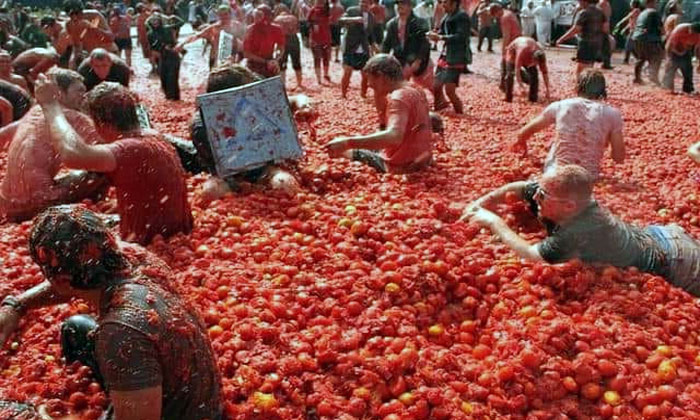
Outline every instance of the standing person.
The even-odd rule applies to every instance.
[[[576,77],[581,74],[584,68],[593,67],[594,63],[602,61],[603,59],[602,55],[604,39],[607,35],[604,30],[607,20],[605,15],[602,10],[598,8],[592,0],[579,0],[579,5],[581,9],[576,18],[576,20],[570,29],[557,40],[556,46],[579,34],[576,57],[577,64],[576,71]]]
[[[669,283],[696,296],[700,296],[700,244],[692,238],[678,225],[638,227],[624,222],[599,205],[593,198],[592,193],[595,180],[584,168],[576,165],[565,165],[543,175],[537,182],[522,181],[511,183],[485,195],[468,205],[461,220],[469,220],[492,231],[504,244],[512,249],[518,257],[533,261],[544,261],[554,265],[576,258],[587,264],[603,264],[618,267],[636,267],[641,271],[664,277]],[[513,231],[492,209],[505,201],[507,195],[517,197],[529,206],[546,228],[548,237],[533,245]]]
[[[148,28],[146,23],[151,14],[150,9],[146,7],[143,3],[139,3],[136,5],[137,17],[136,21],[137,35],[137,41],[141,48],[143,57],[151,63],[151,74],[155,74],[157,71],[157,66],[155,61],[155,57],[152,56],[150,44],[148,36]]]
[[[114,42],[114,37],[104,16],[98,10],[83,10],[83,6],[80,0],[68,0],[65,5],[66,11],[70,18],[66,25],[66,29],[72,40],[73,50],[73,56],[71,60],[71,67],[75,68],[80,64],[87,54],[96,48],[104,48],[111,52],[119,52]]]
[[[599,70],[587,69],[579,77],[577,85],[578,97],[552,103],[540,114],[523,127],[518,133],[513,149],[526,151],[526,142],[531,136],[553,124],[555,125],[555,136],[544,164],[544,172],[548,172],[557,166],[572,164],[584,167],[593,178],[599,178],[600,163],[606,148],[610,146],[612,159],[617,163],[623,162],[625,157],[625,147],[623,137],[623,122],[621,112],[617,109],[602,102],[606,97],[605,78]]]
[[[429,28],[433,28],[433,24],[432,20],[434,13],[434,8],[432,0],[422,0],[414,7],[413,12],[415,16],[427,22]]]
[[[309,46],[309,30],[308,15],[310,11],[311,7],[308,0],[295,0],[292,6],[292,11],[297,17],[299,22],[300,32],[304,46],[307,47]]]
[[[329,66],[331,51],[331,43],[332,39],[330,19],[331,19],[331,10],[328,0],[316,0],[314,6],[311,10],[308,17],[308,21],[310,29],[310,40],[315,72],[318,84],[322,86],[322,75],[330,84],[331,80],[329,74]]]
[[[340,62],[339,57],[339,52],[341,48],[341,32],[342,28],[339,22],[340,18],[344,15],[345,11],[343,6],[340,4],[339,0],[331,0],[330,11],[330,19],[331,41],[331,45],[334,52],[334,58],[335,62]]]
[[[513,95],[514,79],[518,80],[518,84],[523,90],[525,84],[529,85],[529,94],[528,98],[530,102],[537,102],[539,85],[538,78],[538,66],[545,83],[546,96],[549,100],[550,91],[548,71],[545,52],[541,45],[529,37],[523,36],[517,38],[508,46],[506,58],[506,102],[512,102]]]
[[[385,24],[387,21],[387,14],[386,9],[383,5],[379,4],[379,0],[370,0],[371,4],[369,9],[373,16],[375,24],[371,32],[371,43],[375,45],[380,45],[383,41],[385,28]]]
[[[42,283],[16,296],[6,296],[0,305],[0,344],[4,345],[27,311],[80,299],[88,303],[98,315],[97,319],[84,315],[76,315],[65,320],[61,327],[61,350],[68,363],[78,362],[90,368],[94,378],[106,391],[112,408],[103,418],[116,419],[146,419],[219,420],[223,419],[223,397],[217,363],[202,320],[173,287],[173,275],[165,263],[141,247],[123,242],[113,235],[98,215],[80,206],[59,206],[50,208],[38,217],[29,234],[29,248],[32,260],[40,267],[45,279]]]
[[[363,71],[367,76],[375,96],[384,96],[386,104],[384,120],[387,128],[372,134],[361,136],[335,138],[325,146],[331,157],[345,157],[365,163],[382,173],[408,173],[418,171],[428,166],[432,161],[432,136],[428,102],[423,91],[404,82],[402,66],[395,57],[384,54],[377,54],[368,61]]]
[[[88,92],[100,83],[104,81],[116,82],[128,88],[131,72],[130,67],[119,57],[103,49],[94,49],[78,68],[78,72],[84,79],[85,86]]]
[[[673,29],[679,24],[682,17],[682,10],[679,4],[674,0],[672,0],[667,7],[667,16],[664,22],[664,34],[670,34]]]
[[[52,45],[55,51],[59,56],[58,66],[67,68],[72,52],[72,40],[65,28],[63,24],[58,22],[55,18],[47,16],[41,19],[40,24],[42,29],[49,37]]]
[[[282,28],[272,23],[272,11],[270,7],[264,4],[257,7],[255,13],[255,23],[249,27],[244,38],[243,49],[246,60],[246,66],[251,70],[265,77],[272,77],[278,75],[280,71],[280,65],[279,60],[281,56],[284,56],[286,40]]]
[[[477,51],[481,52],[481,50],[484,39],[488,40],[487,49],[488,52],[493,52],[493,36],[494,38],[493,30],[494,20],[489,10],[490,2],[489,0],[481,0],[477,8],[476,12],[478,19],[479,30],[478,33],[478,40]]]
[[[534,5],[533,1],[528,1],[522,9],[520,13],[520,18],[522,26],[522,35],[529,37],[534,37],[536,30],[535,24]]]
[[[616,28],[621,27],[620,32],[626,35],[625,49],[625,53],[623,61],[624,64],[629,64],[629,60],[633,45],[631,37],[633,29],[636,25],[637,19],[643,8],[640,0],[633,0],[631,4],[631,11],[617,24]]]
[[[42,108],[53,147],[67,168],[88,170],[106,174],[116,190],[121,236],[127,240],[147,245],[157,234],[166,237],[180,232],[188,233],[192,230],[193,220],[188,201],[184,170],[174,149],[155,130],[141,130],[136,112],[136,98],[124,86],[111,82],[103,82],[87,94],[87,106],[98,133],[107,144],[89,145],[66,119],[65,114],[56,100],[58,87],[43,75],[37,80],[36,98]]]
[[[178,49],[180,50],[190,43],[200,39],[203,39],[211,45],[209,57],[209,65],[210,69],[216,67],[218,60],[218,49],[220,36],[222,31],[233,36],[232,50],[230,56],[235,58],[240,50],[242,41],[245,34],[245,27],[243,23],[234,19],[233,18],[230,6],[223,4],[217,7],[218,22],[208,25],[200,31],[193,34],[178,44]]]
[[[302,80],[301,49],[298,35],[299,31],[299,26],[298,19],[294,15],[290,13],[286,5],[282,4],[278,5],[279,14],[272,22],[279,26],[283,31],[285,38],[284,53],[281,57],[280,67],[283,81],[286,81],[286,71],[290,58],[292,63],[292,67],[295,73],[297,84],[297,88],[302,88]],[[330,34],[327,35],[330,39]]]
[[[693,79],[692,58],[694,50],[696,57],[700,57],[700,22],[690,24],[686,23],[678,25],[671,31],[666,40],[666,51],[668,59],[663,80],[663,86],[673,92],[674,88],[674,82],[676,71],[680,69],[683,79],[683,85],[682,89],[684,93],[690,93],[694,92]],[[700,62],[698,65],[698,73],[700,73]]]
[[[121,9],[116,5],[113,10],[112,16],[109,21],[110,27],[115,37],[115,41],[120,57],[123,51],[127,66],[131,68],[131,57],[133,45],[130,32],[132,21],[131,16],[125,13],[122,13]]]
[[[456,92],[460,76],[467,64],[467,48],[468,32],[470,27],[469,18],[460,7],[460,0],[446,0],[443,5],[446,13],[440,24],[438,32],[430,31],[427,36],[433,42],[444,41],[443,49],[438,61],[433,90],[435,100],[434,109],[438,111],[448,106],[444,93],[446,93],[456,113],[463,114],[463,104]]]
[[[632,34],[633,52],[637,60],[634,69],[635,74],[633,82],[637,84],[643,84],[641,76],[645,63],[649,62],[650,70],[650,80],[655,84],[659,84],[658,76],[661,63],[663,59],[664,49],[662,40],[663,32],[663,24],[660,13],[656,9],[656,0],[646,0],[646,8],[640,14],[638,18]]]
[[[57,178],[62,162],[54,150],[41,106],[33,106],[12,130],[4,130],[0,144],[9,143],[6,169],[0,187],[0,215],[12,222],[19,222],[31,219],[48,206],[76,202],[89,197],[94,198],[106,185],[106,179],[99,174],[82,171],[72,171]],[[90,117],[78,111],[82,108],[85,89],[80,75],[74,71],[65,69],[52,69],[48,75],[58,86],[56,101],[61,107],[67,120],[83,138],[93,141],[99,138]]]
[[[611,65],[612,47],[612,43],[610,35],[610,25],[612,14],[612,9],[609,0],[599,0],[597,6],[604,14],[606,18],[606,22],[603,28],[605,35],[603,39],[602,64],[602,69],[614,69]]]
[[[500,90],[505,91],[506,67],[505,62],[507,48],[513,40],[522,35],[522,32],[517,17],[513,11],[504,9],[502,5],[495,3],[489,7],[491,15],[497,19],[499,23],[502,35],[501,62],[501,71]]]
[[[430,56],[430,44],[424,33],[429,31],[428,22],[416,16],[411,9],[411,0],[399,0],[397,10],[397,16],[388,22],[386,35],[381,47],[383,54],[392,52],[404,69],[404,80],[412,80],[425,89],[432,91],[434,83],[433,66]]]
[[[537,37],[537,41],[544,46],[551,45],[551,31],[554,14],[552,9],[546,0],[545,0],[536,7],[533,12],[535,19]]]
[[[165,94],[166,99],[173,100],[180,100],[179,78],[179,74],[181,59],[180,52],[176,45],[177,36],[176,32],[184,23],[178,16],[164,16],[156,12],[149,19],[146,24],[149,29],[148,35],[151,51],[158,53],[158,69],[162,88]]]
[[[346,98],[349,85],[353,70],[357,70],[361,71],[361,96],[365,98],[367,89],[367,81],[365,75],[362,71],[370,56],[371,31],[375,24],[373,16],[369,9],[369,0],[360,0],[359,6],[350,7],[346,11],[344,16],[339,20],[339,24],[347,27],[345,39],[345,48],[343,54],[343,75],[341,81],[341,89],[342,97]]]

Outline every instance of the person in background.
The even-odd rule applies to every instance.
[[[506,57],[507,49],[511,42],[522,34],[521,28],[517,17],[513,11],[504,9],[502,5],[495,3],[489,7],[490,14],[498,20],[501,30],[502,35],[501,68],[501,74],[500,89],[505,92],[506,68]]]
[[[664,21],[664,34],[670,34],[675,27],[681,22],[682,16],[682,9],[679,3],[674,0],[670,1],[666,8],[666,18]]]
[[[537,41],[544,46],[547,46],[551,44],[551,35],[552,23],[554,19],[554,13],[551,6],[549,5],[547,0],[543,0],[538,6],[536,6],[533,12],[535,19],[536,32],[537,36]]]
[[[0,52],[0,79],[9,82],[18,86],[27,91],[29,91],[29,87],[25,78],[17,74],[13,73],[13,64],[12,57],[8,53],[4,52]]]
[[[113,35],[104,16],[97,10],[85,10],[80,0],[67,0],[64,5],[65,10],[70,18],[66,25],[66,30],[72,39],[73,53],[70,63],[70,68],[76,68],[89,53],[96,48],[103,48],[114,53],[118,52]]]
[[[656,9],[656,0],[646,0],[646,7],[640,14],[637,20],[636,25],[632,33],[633,53],[637,59],[634,69],[634,78],[633,83],[639,84],[643,84],[641,76],[644,66],[648,61],[650,69],[650,80],[655,84],[659,85],[659,71],[664,53],[664,48],[662,40],[663,32],[663,24],[660,13]]]
[[[151,74],[157,74],[157,65],[155,61],[155,57],[151,54],[151,49],[148,34],[148,28],[145,24],[151,15],[151,10],[142,3],[138,3],[136,6],[136,12],[138,13],[136,21],[137,35],[137,41],[141,48],[143,57],[151,63]]]
[[[234,19],[231,12],[231,8],[227,5],[221,5],[217,7],[218,21],[215,23],[207,26],[179,43],[177,49],[180,50],[190,43],[200,39],[203,39],[211,45],[211,50],[209,56],[209,65],[210,69],[216,67],[218,63],[218,48],[220,36],[222,31],[233,36],[233,41],[231,55],[232,59],[236,59],[237,55],[242,49],[242,41],[245,35],[245,27],[243,23]]]
[[[369,9],[370,13],[372,13],[374,21],[374,25],[371,31],[371,44],[376,46],[381,45],[384,37],[385,25],[387,21],[387,11],[385,7],[379,3],[379,0],[370,0],[370,4]],[[392,19],[395,14],[396,13],[392,13]]]
[[[189,234],[194,224],[187,198],[187,189],[183,170],[174,148],[162,138],[161,134],[153,130],[141,130],[136,112],[136,99],[127,88],[112,82],[103,82],[87,94],[87,107],[98,133],[106,144],[89,145],[66,119],[65,114],[56,99],[59,95],[58,86],[42,75],[38,80],[35,92],[37,102],[41,105],[54,149],[65,166],[72,169],[81,169],[106,174],[116,191],[118,212],[121,219],[119,228],[122,237],[126,240],[144,244],[150,243],[157,234],[166,237],[180,232]]]
[[[386,129],[367,135],[348,137],[338,137],[326,144],[325,148],[331,157],[344,157],[365,163],[381,173],[408,173],[421,170],[430,165],[432,161],[432,135],[428,101],[423,91],[406,83],[403,77],[403,69],[400,63],[395,57],[385,54],[379,54],[372,57],[364,68],[368,81],[376,96],[385,96],[387,105],[385,119]]]
[[[93,377],[106,392],[110,405],[103,418],[115,420],[206,419],[223,420],[223,401],[221,379],[204,323],[186,301],[182,299],[174,286],[172,273],[164,262],[143,248],[122,241],[114,235],[98,215],[80,206],[57,206],[44,211],[35,221],[29,234],[29,251],[32,259],[40,268],[45,279],[42,283],[16,296],[6,296],[0,305],[0,345],[4,345],[10,335],[19,328],[21,319],[28,311],[80,299],[87,303],[98,316],[76,315],[65,320],[61,326],[61,350],[68,363],[77,362],[90,368]]]
[[[493,52],[493,36],[494,38],[493,30],[494,20],[490,13],[489,7],[490,5],[490,0],[481,0],[475,12],[478,18],[479,31],[478,32],[478,40],[477,51],[481,52],[481,50],[484,39],[488,40],[487,49],[488,52]]]
[[[273,24],[272,9],[266,5],[261,5],[256,8],[254,24],[249,27],[246,33],[243,44],[244,57],[246,58],[246,66],[254,72],[266,77],[272,77],[278,75],[280,71],[280,65],[279,60],[284,55],[286,39],[283,30],[277,25]]]
[[[343,75],[341,81],[341,93],[343,98],[347,98],[347,91],[349,87],[352,72],[356,70],[362,70],[369,59],[371,51],[370,49],[372,40],[371,31],[375,24],[373,15],[369,10],[369,0],[360,0],[359,6],[350,7],[346,10],[345,14],[338,22],[339,24],[347,27],[343,57]],[[361,72],[361,97],[365,98],[367,89],[367,81],[364,72]]]
[[[92,51],[89,55],[78,68],[78,72],[83,77],[86,89],[89,91],[103,81],[116,82],[126,87],[129,86],[131,71],[130,67],[118,56],[103,49],[99,48]]]
[[[619,27],[619,33],[626,35],[625,49],[625,53],[623,61],[624,64],[629,64],[629,60],[633,47],[632,39],[631,38],[632,32],[636,24],[637,19],[643,8],[640,0],[633,0],[631,4],[631,11],[615,26],[617,31]]]
[[[19,35],[21,39],[27,43],[30,48],[46,48],[50,42],[49,38],[41,29],[37,21],[36,17],[30,15],[30,17],[27,23],[24,28]]]
[[[413,14],[417,17],[424,20],[428,24],[428,28],[433,28],[433,24],[432,20],[434,15],[434,6],[432,0],[422,0],[415,6],[413,10]]]
[[[526,2],[520,12],[520,19],[522,27],[522,34],[527,37],[534,37],[536,32],[535,21],[534,8],[534,4],[531,0]]]
[[[72,39],[65,29],[64,25],[52,17],[46,16],[41,19],[40,25],[45,34],[49,37],[51,44],[56,52],[59,56],[59,60],[58,65],[67,69],[72,52]]]
[[[131,16],[122,12],[121,7],[115,6],[112,11],[112,15],[109,20],[110,27],[115,37],[115,43],[118,49],[118,55],[124,54],[126,60],[126,64],[130,69],[131,65],[131,57],[133,45],[130,32],[132,21]]]
[[[574,24],[571,28],[556,41],[556,47],[574,36],[579,35],[577,47],[576,58],[577,65],[576,70],[576,77],[578,77],[585,68],[593,67],[594,63],[603,61],[602,53],[604,49],[604,44],[606,35],[605,28],[607,21],[606,16],[602,10],[596,6],[594,0],[579,0],[579,5],[581,10],[577,15]]]
[[[333,49],[335,62],[340,62],[339,58],[339,54],[341,47],[341,34],[342,28],[339,22],[340,18],[344,15],[345,11],[343,6],[340,4],[339,0],[331,0],[330,9],[330,18],[331,40],[331,45]]]
[[[175,32],[185,23],[176,16],[164,16],[160,13],[154,12],[146,23],[148,30],[148,37],[150,45],[150,50],[157,53],[157,65],[162,88],[165,94],[166,99],[173,100],[180,100],[179,75],[181,56],[176,44],[177,37]]]
[[[309,11],[308,20],[310,32],[310,40],[317,82],[319,85],[323,85],[322,77],[330,83],[329,69],[332,40],[331,23],[330,25],[331,13],[331,9],[328,0],[316,0],[314,7]]]
[[[460,76],[467,64],[468,33],[470,29],[469,17],[460,7],[460,0],[446,0],[443,4],[445,14],[439,26],[438,32],[432,31],[427,34],[428,39],[434,42],[443,41],[443,48],[438,61],[433,90],[435,112],[450,106],[445,99],[446,94],[454,109],[455,113],[460,114],[464,112],[462,102],[456,92]]]
[[[294,0],[292,7],[292,11],[298,19],[303,45],[307,48],[309,45],[309,32],[308,15],[311,9],[312,5],[309,0]]]
[[[545,174],[537,181],[531,182],[523,181],[511,183],[485,195],[468,205],[461,219],[487,228],[519,257],[533,261],[544,261],[553,265],[577,258],[588,264],[602,264],[620,267],[635,267],[642,271],[663,277],[671,284],[682,289],[695,296],[700,296],[700,244],[692,238],[678,225],[662,226],[653,225],[642,228],[626,223],[614,216],[595,201],[592,195],[595,178],[582,167],[575,165],[562,165]],[[547,238],[532,245],[510,228],[503,219],[494,212],[497,205],[504,202],[506,195],[514,195],[526,203],[547,229]]]
[[[600,163],[606,149],[610,146],[612,159],[617,163],[622,163],[625,158],[625,146],[623,138],[623,119],[619,110],[602,102],[607,96],[605,78],[599,70],[587,69],[579,76],[577,87],[578,97],[555,102],[547,106],[543,112],[528,123],[518,132],[517,139],[513,146],[514,150],[526,151],[526,142],[533,135],[553,124],[555,125],[555,136],[544,164],[544,173],[558,166],[572,164],[584,167],[593,178],[599,179]]]
[[[4,127],[15,121],[19,120],[27,113],[31,106],[32,100],[30,93],[13,83],[8,82],[4,80],[0,80],[0,126]]]
[[[539,85],[538,76],[538,67],[545,83],[546,96],[548,100],[550,96],[550,89],[547,64],[545,52],[543,48],[540,44],[530,37],[523,36],[517,38],[508,46],[506,58],[506,102],[512,102],[513,96],[514,79],[518,81],[518,84],[523,91],[525,84],[529,85],[529,94],[528,98],[530,102],[537,102]]]
[[[39,74],[44,73],[55,65],[59,64],[60,58],[56,52],[50,48],[34,48],[25,51],[20,54],[13,60],[12,65],[15,74],[24,77],[29,88],[29,92],[33,92],[33,84]]]
[[[694,91],[693,80],[692,58],[694,53],[696,57],[700,57],[700,22],[693,23],[685,23],[677,25],[670,33],[667,37],[665,50],[668,58],[663,79],[663,86],[673,92],[674,88],[674,81],[677,70],[680,70],[683,78],[683,84],[682,91],[689,94]],[[700,62],[697,70],[700,74]]]
[[[614,39],[611,38],[610,33],[610,25],[612,14],[612,8],[609,0],[598,0],[597,7],[605,14],[606,22],[603,27],[605,35],[603,38],[602,63],[602,69],[614,69],[611,65],[611,58],[614,46]]]
[[[285,36],[284,52],[280,60],[280,71],[282,76],[282,80],[286,83],[286,72],[289,60],[291,60],[293,69],[296,77],[297,88],[303,88],[302,81],[301,48],[298,35],[299,31],[299,23],[297,18],[291,13],[286,5],[281,4],[278,6],[279,14],[274,18],[273,23],[281,28]],[[310,37],[313,37],[313,27],[310,18],[308,21],[310,33]],[[330,42],[330,34],[328,31],[328,42]],[[316,57],[314,62],[316,68]]]

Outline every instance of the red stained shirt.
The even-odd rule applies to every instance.
[[[108,174],[116,190],[119,213],[121,217],[120,230],[122,238],[128,241],[146,244],[157,234],[168,236],[178,232],[188,233],[192,229],[193,221],[189,204],[187,200],[187,191],[184,171],[172,146],[155,135],[147,135],[140,138],[131,138],[118,141],[109,145],[117,164],[116,170]]]
[[[282,28],[275,24],[257,23],[250,26],[249,27],[245,36],[243,45],[244,51],[265,59],[272,59],[274,51],[275,44],[284,47],[286,40]]]
[[[330,20],[330,12],[326,13],[323,7],[319,6],[315,6],[310,12],[308,16],[308,21],[310,25],[311,32],[310,33],[310,38],[313,45],[328,45],[331,43]]]
[[[420,162],[424,162],[430,158],[432,151],[432,136],[428,101],[422,89],[407,85],[389,94],[386,114],[388,127],[394,126],[403,128],[404,134],[404,141],[399,145],[385,149],[384,154],[390,166],[403,167]]]

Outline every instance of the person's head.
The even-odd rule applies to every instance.
[[[638,9],[642,8],[642,4],[641,0],[633,0],[631,3],[631,8],[634,9]]]
[[[143,3],[137,3],[135,7],[136,12],[140,14],[140,13],[144,12],[145,8],[145,7]]]
[[[64,10],[71,19],[78,19],[82,18],[84,6],[80,0],[66,0],[64,3]]]
[[[118,83],[112,82],[102,82],[92,89],[87,95],[87,106],[89,113],[93,120],[97,130],[101,137],[108,141],[114,141],[122,134],[137,130],[140,126],[136,110],[137,100],[134,94],[125,87]]]
[[[575,165],[556,166],[543,174],[539,181],[539,189],[533,198],[538,206],[540,215],[555,222],[563,221],[577,215],[590,203],[594,182],[593,176],[583,167]]]
[[[54,82],[58,87],[61,95],[56,99],[64,106],[71,109],[81,109],[84,103],[86,89],[83,78],[80,74],[72,70],[54,67],[47,74],[50,80]]]
[[[601,71],[594,69],[586,69],[578,76],[577,85],[577,92],[578,96],[589,99],[599,100],[607,97],[606,84],[605,77]]]
[[[446,13],[450,14],[454,13],[459,10],[460,6],[460,0],[445,0],[444,3],[444,9]]]
[[[148,21],[148,24],[153,28],[157,28],[161,27],[163,18],[160,12],[154,10],[151,16]]]
[[[412,11],[412,5],[411,0],[400,0],[397,4],[397,12],[398,16],[402,19],[406,19],[411,15]]]
[[[533,57],[537,64],[540,65],[546,65],[546,54],[544,50],[542,49],[538,49],[533,53]]]
[[[498,3],[494,3],[489,6],[489,11],[492,17],[501,17],[504,13],[502,5]]]
[[[655,0],[645,0],[645,7],[648,8],[655,8],[657,3],[657,1]]]
[[[72,205],[64,205],[49,208],[36,217],[29,238],[29,249],[32,259],[40,268],[46,278],[58,293],[65,296],[74,296],[77,292],[102,289],[107,286],[114,277],[129,266],[125,256],[121,253],[115,238],[104,223],[96,214],[80,206]]]
[[[54,37],[58,35],[61,29],[61,25],[58,23],[54,17],[46,16],[40,19],[40,26],[43,32],[50,37]]]
[[[109,52],[102,48],[96,48],[90,53],[89,60],[90,66],[97,77],[101,80],[106,79],[111,69],[113,62]]]
[[[12,73],[12,58],[10,54],[6,52],[2,51],[0,54],[0,75],[7,77]]]
[[[369,5],[369,0],[360,0],[359,5],[361,9],[361,10],[365,11],[369,8],[370,4]]]
[[[222,4],[218,6],[217,11],[217,15],[219,20],[223,22],[227,22],[231,20],[231,10],[230,6],[225,4]]]
[[[267,4],[263,4],[255,8],[256,12],[255,19],[256,23],[260,21],[260,22],[269,23],[273,20],[273,15],[272,10]]]
[[[404,80],[402,67],[399,61],[391,55],[385,54],[377,54],[370,59],[363,68],[363,73],[366,75],[369,86],[373,89],[376,95],[385,95],[392,91],[394,88]]]
[[[527,3],[527,6],[529,9],[533,9],[534,7],[534,3],[531,1]]]

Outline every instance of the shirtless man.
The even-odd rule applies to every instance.
[[[190,36],[181,42],[176,48],[181,50],[185,46],[190,43],[200,39],[204,39],[212,46],[210,51],[209,64],[210,70],[217,66],[218,54],[219,37],[222,30],[234,37],[233,50],[230,57],[235,58],[237,54],[242,48],[242,40],[245,34],[245,26],[240,22],[232,18],[231,8],[227,5],[220,5],[217,10],[218,22],[207,26],[202,30]]]
[[[33,48],[19,54],[14,60],[12,64],[15,74],[24,77],[30,90],[33,91],[33,85],[38,75],[44,73],[49,69],[59,63],[60,57],[54,50],[45,48]]]
[[[7,81],[16,85],[28,91],[29,89],[26,81],[23,77],[13,73],[12,60],[11,55],[5,52],[0,52],[0,79]]]
[[[136,10],[138,14],[136,19],[137,35],[137,39],[138,43],[141,47],[143,57],[147,59],[152,65],[151,73],[154,74],[156,71],[156,67],[154,59],[151,54],[150,43],[148,39],[148,31],[146,23],[151,14],[151,9],[142,3],[137,3]]]
[[[293,69],[295,73],[297,84],[297,88],[302,88],[302,70],[300,54],[301,50],[298,34],[299,30],[299,22],[296,16],[293,15],[285,5],[281,4],[279,8],[279,13],[272,22],[281,27],[285,37],[285,43],[284,54],[281,58],[280,63],[280,67],[283,81],[286,81],[286,71],[289,59],[291,59]],[[314,29],[311,27],[310,32]]]
[[[683,92],[690,93],[694,92],[692,66],[693,49],[695,52],[695,56],[700,58],[700,22],[694,23],[685,23],[677,25],[667,37],[665,47],[668,59],[663,80],[663,86],[671,91],[674,89],[674,81],[676,72],[679,68],[683,77]],[[700,74],[700,63],[697,70]]]
[[[556,133],[544,165],[544,173],[550,172],[558,166],[570,164],[582,166],[594,179],[598,179],[600,171],[600,162],[608,145],[611,149],[611,156],[616,163],[624,162],[625,148],[623,137],[623,120],[619,110],[602,102],[606,97],[605,79],[601,71],[588,69],[579,76],[577,85],[578,97],[552,103],[539,115],[522,128],[518,133],[516,143],[512,146],[516,150],[526,150],[526,142],[534,134],[554,124]]]
[[[59,56],[58,66],[67,68],[72,52],[72,40],[65,28],[64,24],[56,20],[55,18],[47,16],[41,19],[40,25],[44,33],[48,36],[55,51]]]
[[[524,90],[524,85],[529,84],[529,102],[536,102],[538,98],[538,66],[544,80],[547,100],[550,96],[550,89],[547,64],[544,48],[530,37],[521,36],[515,39],[508,47],[506,53],[506,101],[511,103],[513,96],[514,77],[516,79],[520,88]],[[527,80],[523,80],[523,72],[527,76]]]
[[[30,219],[47,207],[58,204],[76,202],[97,192],[104,184],[105,179],[94,174],[76,171],[57,178],[61,162],[51,143],[41,107],[35,105],[23,120],[1,130],[0,142],[3,146],[9,142],[8,163],[0,188],[0,213],[4,214],[10,222],[18,222]],[[82,104],[82,98],[85,91],[81,76],[74,71],[62,69],[55,69],[50,72],[50,77],[59,86],[57,99],[68,120],[85,138],[93,140],[99,138],[89,117],[78,111]]]
[[[521,29],[516,15],[510,10],[504,9],[502,5],[495,3],[490,6],[489,10],[492,16],[498,20],[502,34],[502,41],[501,79],[500,86],[501,90],[505,91],[506,85],[506,58],[508,46],[518,37],[522,35]]]
[[[73,48],[73,54],[71,60],[71,67],[75,67],[79,65],[84,57],[83,54],[91,52],[95,48],[103,48],[113,53],[118,53],[119,51],[114,41],[114,37],[104,16],[98,10],[84,10],[79,0],[72,0],[66,4],[65,9],[70,18],[66,25],[66,30],[71,37]]]
[[[667,16],[664,22],[664,34],[670,34],[673,29],[679,24],[682,16],[682,10],[680,6],[676,1],[672,1],[667,7]]]

